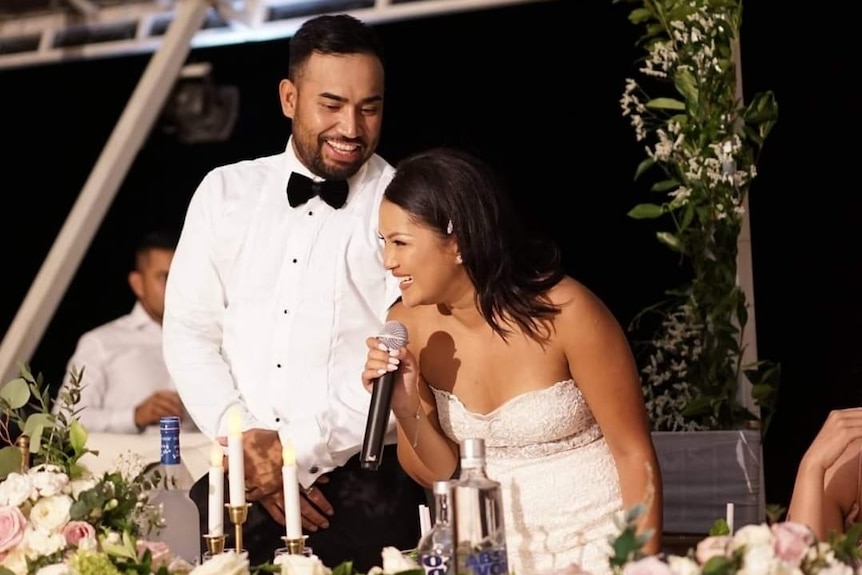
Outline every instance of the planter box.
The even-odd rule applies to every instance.
[[[653,432],[652,437],[657,452],[663,480],[663,532],[671,533],[706,534],[716,520],[725,517],[728,503],[734,503],[734,529],[749,524],[759,524],[765,521],[765,499],[763,485],[761,434],[759,430],[735,431]]]

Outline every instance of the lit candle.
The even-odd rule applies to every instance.
[[[294,452],[290,445],[283,445],[283,464],[282,469],[285,511],[286,535],[288,539],[300,539],[302,535],[301,513],[300,508],[299,486],[297,476],[297,470]]]
[[[223,536],[224,487],[223,452],[221,445],[217,444],[213,445],[211,453],[211,463],[208,478],[209,483],[208,498],[208,527],[209,535],[214,536]]]
[[[245,492],[245,482],[242,437],[242,417],[238,406],[233,406],[229,414],[228,425],[228,461],[230,506],[239,507],[246,505]]]

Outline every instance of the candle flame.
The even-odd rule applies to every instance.
[[[224,456],[222,447],[218,443],[214,443],[212,447],[210,460],[213,467],[217,467],[221,468],[223,464],[223,458]]]
[[[240,412],[239,406],[235,405],[230,408],[228,419],[228,429],[229,435],[236,436],[241,435],[242,431],[242,416]]]
[[[290,445],[287,444],[283,446],[282,457],[283,455],[283,466],[296,466],[296,459],[294,451]]]

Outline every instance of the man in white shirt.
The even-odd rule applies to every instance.
[[[76,408],[81,408],[80,421],[90,432],[138,433],[148,428],[157,430],[160,416],[184,416],[182,403],[164,363],[162,352],[162,319],[164,310],[165,286],[178,235],[168,231],[154,231],[144,236],[137,244],[134,255],[134,267],[127,279],[137,301],[130,313],[86,332],[80,337],[73,355],[68,362],[64,386],[69,387],[72,370],[82,373],[80,383],[82,387]],[[54,402],[54,411],[59,410],[60,402]]]
[[[397,462],[394,425],[390,425],[382,465],[377,471],[362,471],[358,461],[370,400],[360,378],[365,359],[365,338],[380,332],[387,309],[399,296],[398,286],[385,269],[376,226],[379,202],[395,170],[375,152],[381,132],[384,84],[381,46],[372,29],[348,15],[327,15],[308,20],[291,39],[288,78],[278,84],[283,114],[292,121],[292,132],[283,153],[217,168],[206,175],[191,200],[167,288],[164,349],[166,362],[191,416],[204,433],[224,442],[231,414],[241,414],[247,497],[252,503],[243,532],[252,565],[268,560],[283,543],[285,517],[281,473],[283,445],[294,451],[302,493],[300,508],[308,544],[327,566],[350,560],[362,572],[379,563],[382,547],[414,548],[419,536],[418,505],[425,502],[424,490],[404,473]],[[191,491],[201,511],[202,529],[207,529],[206,476]]]

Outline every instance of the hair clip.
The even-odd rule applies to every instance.
[[[451,235],[453,232],[453,223],[451,219],[448,222],[446,229],[446,231],[447,235]]]

